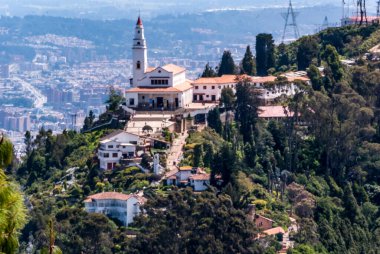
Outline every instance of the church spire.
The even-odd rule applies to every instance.
[[[148,66],[147,57],[147,46],[144,33],[144,29],[141,17],[139,16],[136,25],[135,30],[135,34],[133,40],[132,54],[133,60],[133,76],[132,85],[134,86],[138,85],[139,80],[143,78]]]
[[[140,16],[139,14],[138,19],[136,25],[139,26],[143,26],[143,24]]]

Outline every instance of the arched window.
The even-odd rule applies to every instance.
[[[140,42],[137,42],[137,45],[140,45]]]
[[[137,61],[136,68],[139,69],[141,68],[141,62],[139,61]]]

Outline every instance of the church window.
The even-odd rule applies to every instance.
[[[212,86],[212,89],[215,89],[215,86]]]
[[[195,85],[195,89],[198,89],[200,87],[196,86]]]
[[[136,68],[139,69],[141,68],[141,63],[142,62],[138,61],[137,62]]]
[[[137,45],[140,45],[140,42],[137,42]]]
[[[139,35],[140,34],[140,30],[138,30]]]
[[[208,88],[205,86],[203,86],[203,89],[206,90]]]

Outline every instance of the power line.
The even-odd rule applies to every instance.
[[[357,0],[357,12],[356,23],[359,23],[359,25],[362,25],[364,21],[367,25],[368,23],[367,17],[366,4],[366,0]]]
[[[293,27],[294,31],[294,40],[298,39],[300,36],[297,23],[296,18],[299,14],[299,13],[294,11],[291,0],[289,0],[289,6],[287,12],[281,14],[285,20],[285,25],[282,38],[282,43],[284,43],[287,31],[287,30],[289,27]]]

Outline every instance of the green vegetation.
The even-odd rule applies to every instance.
[[[227,74],[231,75],[232,74],[236,74],[236,67],[230,51],[224,51],[218,70],[218,76],[226,75]]]
[[[255,204],[257,213],[274,220],[274,226],[282,226],[285,230],[292,227],[290,216],[298,221],[299,230],[290,234],[296,245],[288,253],[377,254],[380,247],[380,82],[379,62],[362,59],[362,54],[378,40],[378,26],[365,27],[350,27],[329,29],[291,44],[274,47],[272,37],[265,34],[258,36],[257,71],[259,75],[295,69],[307,70],[311,79],[311,87],[302,82],[295,82],[298,88],[294,98],[281,98],[281,105],[288,107],[295,114],[280,121],[265,121],[259,118],[259,95],[247,79],[239,79],[235,95],[228,88],[222,91],[221,107],[210,112],[208,116],[209,127],[200,132],[190,131],[181,165],[203,167],[212,176],[209,190],[195,195],[191,190],[151,183],[159,179],[152,174],[143,173],[136,167],[124,167],[120,164],[114,171],[100,171],[95,154],[99,139],[113,130],[101,130],[84,133],[68,131],[56,136],[42,128],[33,141],[30,132],[25,135],[27,153],[21,165],[5,167],[11,163],[12,148],[8,142],[0,144],[0,164],[10,176],[1,176],[0,194],[11,213],[0,213],[0,230],[9,230],[3,223],[12,224],[12,239],[0,239],[1,252],[17,252],[16,236],[26,221],[21,195],[10,179],[18,180],[27,198],[30,217],[20,236],[20,252],[25,251],[28,241],[32,242],[35,253],[43,253],[47,249],[61,249],[66,253],[273,253],[281,249],[280,236],[265,239],[255,240],[259,230],[246,215],[249,204]],[[145,213],[137,218],[132,228],[123,228],[119,223],[99,214],[87,214],[83,209],[83,200],[89,194],[114,190],[127,193],[143,190],[148,201],[144,207]],[[100,117],[100,121],[117,114],[121,99],[117,92],[111,92],[107,114]],[[231,55],[226,52],[219,69],[219,75],[236,72]],[[340,59],[358,56],[356,66],[343,65]],[[142,156],[142,165],[149,169],[151,160],[149,153]],[[279,76],[273,84],[289,85],[289,80]],[[162,137],[171,142],[174,136],[166,129]],[[96,125],[89,115],[87,125]],[[15,198],[16,202],[6,203],[6,198]],[[225,111],[225,119],[220,118],[221,110]],[[246,63],[252,60],[248,51]],[[317,66],[323,66],[324,72],[320,72]],[[361,39],[362,47],[355,46]],[[352,53],[353,46],[359,50]],[[2,233],[2,237],[11,235]]]
[[[4,173],[3,169],[4,169],[11,164],[12,160],[13,147],[11,143],[0,135],[0,253],[17,253],[19,245],[18,237],[22,228],[24,227],[27,219],[26,214],[27,212],[23,201],[23,197],[20,191],[19,192],[20,187],[9,179]]]
[[[256,58],[257,74],[260,76],[264,76],[268,74],[268,70],[274,67],[275,67],[275,47],[273,38],[271,34],[259,34],[256,38]]]

